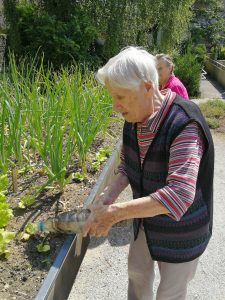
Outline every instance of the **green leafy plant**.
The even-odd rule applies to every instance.
[[[10,252],[7,247],[8,243],[13,239],[15,235],[13,232],[9,232],[2,228],[4,227],[8,224],[9,220],[13,217],[13,213],[11,208],[10,208],[8,203],[6,201],[6,197],[5,193],[8,186],[8,179],[6,175],[2,175],[0,178],[0,256],[1,256],[7,259],[10,254]]]
[[[35,201],[35,196],[31,195],[26,195],[22,197],[21,198],[19,203],[19,207],[23,209],[24,209],[32,205]]]
[[[97,160],[101,162],[105,161],[107,158],[108,157],[111,155],[112,151],[108,146],[106,146],[99,149],[99,152],[96,153],[96,160]]]
[[[112,150],[109,146],[105,146],[99,149],[100,154],[101,153],[104,154],[108,157],[112,154]]]
[[[4,192],[3,193],[7,191],[9,183],[7,174],[3,174],[5,175],[0,175],[0,192]]]
[[[99,171],[102,161],[103,162],[109,157],[112,152],[112,150],[107,146],[100,148],[98,152],[96,153],[94,161],[91,164],[91,171],[94,172]]]
[[[5,202],[6,198],[5,194],[2,192],[0,192],[0,203],[3,202]]]
[[[10,254],[10,252],[8,248],[7,247],[10,241],[15,237],[15,233],[7,231],[3,230],[5,229],[0,229],[0,256],[5,257],[3,258],[8,258]]]
[[[190,49],[188,49],[187,53],[177,56],[174,58],[175,64],[175,74],[183,83],[187,89],[190,98],[191,97],[197,97],[199,94],[201,71],[202,66],[197,62],[196,56],[191,53]]]
[[[72,120],[73,118],[73,126],[75,130],[75,136],[76,148],[78,155],[79,161],[79,165],[82,169],[82,173],[86,174],[87,171],[86,166],[87,154],[96,136],[100,131],[104,129],[107,123],[111,113],[111,104],[109,96],[106,96],[104,91],[103,91],[102,87],[96,86],[96,83],[93,74],[88,73],[86,69],[85,80],[82,79],[80,71],[77,73],[77,77],[74,81],[74,89],[76,92],[76,97],[74,97],[74,92],[70,96],[71,101],[71,105],[73,113]]]
[[[101,167],[100,161],[95,161],[91,163],[91,170],[92,172],[96,172],[100,170],[100,165]]]
[[[205,44],[197,44],[194,48],[193,52],[195,53],[196,57],[196,59],[198,62],[199,63],[203,66],[205,62],[207,51]]]
[[[33,235],[37,233],[37,228],[36,224],[32,223],[28,223],[25,228],[25,232],[31,235]]]
[[[36,247],[37,251],[40,253],[44,253],[50,251],[50,245],[47,243],[45,243],[46,239],[46,237],[44,237],[41,243],[39,243]]]
[[[17,235],[17,239],[22,241],[26,241],[30,238],[30,234],[29,234],[25,232],[21,232]]]
[[[80,172],[75,172],[73,176],[73,178],[79,182],[80,182],[84,181],[87,177],[83,174]]]
[[[12,210],[9,206],[5,199],[4,198],[3,194],[1,194],[0,201],[0,228],[1,228],[7,225],[9,221],[13,216],[13,214]]]

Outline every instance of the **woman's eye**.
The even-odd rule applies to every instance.
[[[124,99],[124,97],[122,96],[117,96],[117,99],[120,100]]]

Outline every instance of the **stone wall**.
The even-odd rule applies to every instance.
[[[225,88],[225,61],[219,62],[221,61],[216,61],[209,58],[208,58],[205,63],[205,69],[209,75],[213,77],[216,80]]]

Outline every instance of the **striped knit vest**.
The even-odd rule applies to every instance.
[[[202,129],[204,135],[205,149],[200,164],[194,201],[179,222],[166,215],[160,215],[143,219],[144,229],[149,250],[153,260],[174,263],[180,263],[190,261],[201,255],[204,251],[210,239],[212,232],[213,202],[213,183],[214,161],[214,146],[209,128],[197,105],[191,101],[187,101],[177,95],[174,100],[164,120],[160,126],[146,154],[142,168],[141,168],[137,138],[136,124],[125,122],[123,132],[123,141],[125,165],[126,172],[132,189],[134,199],[147,196],[165,186],[168,173],[169,152],[172,142],[188,123],[195,121],[199,124]],[[136,241],[139,230],[141,219],[134,219],[133,223],[134,235]]]

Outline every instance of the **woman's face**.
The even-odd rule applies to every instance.
[[[113,87],[107,82],[106,87],[112,99],[113,104],[113,108],[116,112],[121,113],[125,120],[128,122],[134,123],[139,122],[143,122],[148,116],[152,114],[154,109],[152,104],[153,92],[153,87],[151,83],[146,83],[142,82],[138,90],[128,90],[128,89]]]
[[[166,62],[162,59],[161,58],[157,64],[157,68],[159,76],[159,81],[160,85],[166,84],[166,83],[171,75],[172,71],[172,66],[169,66],[167,62]]]

